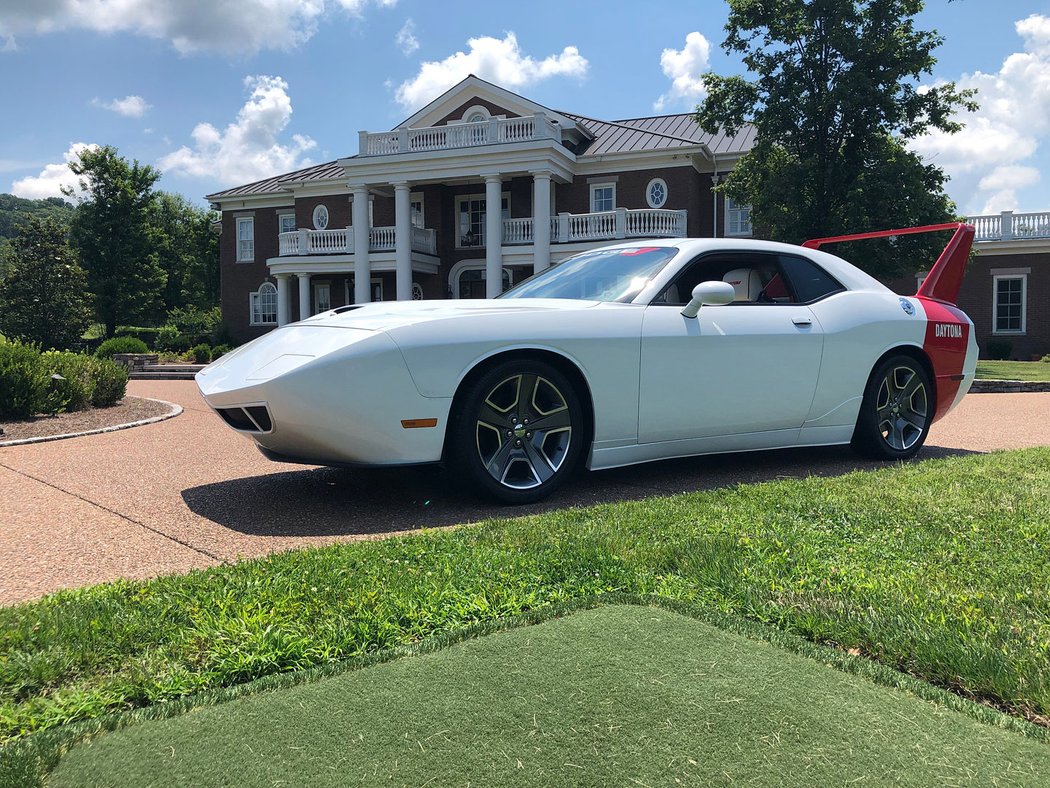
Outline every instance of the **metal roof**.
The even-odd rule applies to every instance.
[[[697,125],[691,114],[679,114],[610,121],[604,121],[563,112],[593,134],[595,138],[588,147],[577,152],[581,155],[596,155],[668,149],[704,144],[714,154],[744,153],[752,147],[755,135],[753,126],[745,126],[732,136],[723,133],[707,134]]]
[[[279,193],[288,191],[286,184],[307,181],[337,179],[345,176],[343,167],[339,166],[337,161],[331,161],[276,176],[211,194],[205,197],[210,201],[217,199],[225,199],[238,196],[248,196]]]

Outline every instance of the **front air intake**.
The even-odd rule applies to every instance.
[[[266,405],[254,405],[245,407],[217,408],[217,413],[227,424],[238,431],[258,433],[267,433],[272,431],[273,424]]]

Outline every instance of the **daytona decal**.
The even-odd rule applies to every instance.
[[[966,315],[954,305],[918,296],[924,308],[928,320],[923,347],[930,359],[934,370],[936,397],[936,408],[933,420],[937,420],[946,413],[954,401],[960,385],[966,356],[971,325]]]

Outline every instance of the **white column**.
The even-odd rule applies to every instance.
[[[278,326],[283,326],[289,324],[290,300],[289,274],[276,274],[277,298],[277,320]]]
[[[304,320],[312,314],[312,297],[310,281],[310,274],[298,273],[299,287],[299,319]]]
[[[411,222],[410,185],[406,182],[397,182],[393,184],[395,192],[395,259],[396,281],[396,296],[399,301],[412,300],[412,284],[411,237],[412,233]]]
[[[551,220],[551,171],[535,171],[533,175],[533,232],[534,254],[534,272],[541,272],[550,266]]]
[[[494,298],[502,292],[502,216],[501,203],[502,183],[500,174],[485,175],[486,192],[486,298]]]
[[[367,186],[359,185],[353,187],[352,221],[354,229],[354,250],[355,303],[360,304],[371,302],[370,264],[369,259],[369,220],[368,201],[369,197]]]

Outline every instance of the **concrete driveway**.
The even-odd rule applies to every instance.
[[[786,477],[833,475],[879,465],[857,459],[847,448],[778,451],[670,461],[582,475],[574,484],[544,504],[511,509],[484,504],[456,490],[437,467],[391,471],[356,471],[278,464],[265,460],[249,441],[227,429],[202,401],[193,382],[133,381],[128,393],[175,402],[185,407],[184,414],[164,422],[118,432],[0,450],[0,604],[10,604],[60,589],[122,578],[146,578],[299,547],[386,535],[483,519]],[[973,394],[933,429],[921,459],[957,453],[1050,444],[1050,393],[1042,394]]]

